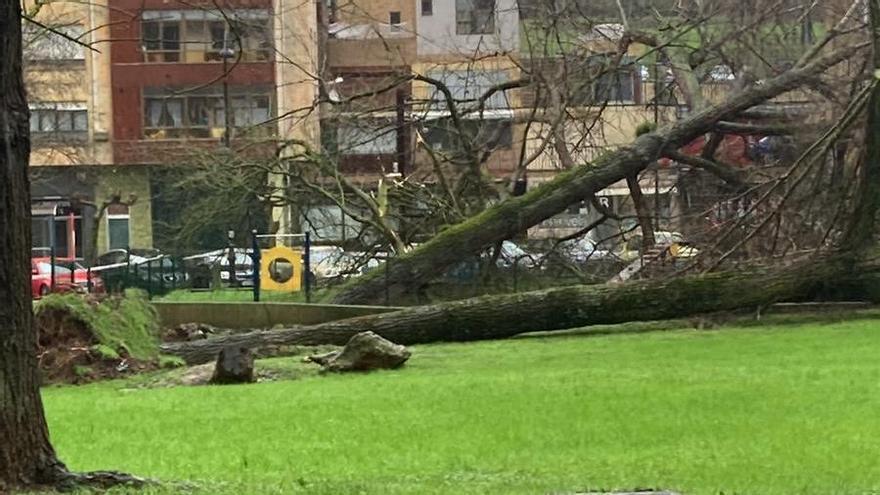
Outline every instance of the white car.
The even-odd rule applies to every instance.
[[[336,278],[341,276],[345,271],[346,265],[345,261],[346,255],[345,251],[341,248],[337,246],[311,246],[309,256],[310,271],[318,278]]]
[[[501,252],[496,261],[497,266],[503,268],[510,268],[514,267],[531,269],[537,267],[539,257],[526,251],[512,241],[507,240],[502,242],[501,247]]]
[[[618,258],[611,252],[604,249],[600,249],[591,239],[582,238],[561,242],[557,249],[563,256],[576,263],[585,263],[590,261],[616,259]]]

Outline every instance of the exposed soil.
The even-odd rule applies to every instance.
[[[96,347],[99,343],[88,324],[67,310],[51,308],[41,311],[36,315],[35,326],[38,336],[38,359],[43,381],[47,384],[62,383],[80,384],[98,380],[116,378],[157,368],[157,363],[143,362],[133,359],[122,350],[116,349],[118,357],[105,356]]]

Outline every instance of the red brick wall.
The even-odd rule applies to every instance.
[[[157,151],[168,148],[168,144],[144,142],[133,145],[132,141],[140,140],[142,136],[143,116],[143,89],[149,87],[193,88],[216,84],[219,90],[223,77],[222,63],[144,63],[140,43],[140,12],[144,10],[191,10],[201,7],[214,8],[214,1],[188,0],[184,2],[173,0],[116,0],[110,12],[111,50],[111,79],[113,106],[114,162],[119,163],[142,163],[142,157],[152,158],[148,150],[155,145]],[[231,69],[227,79],[230,86],[247,86],[251,85],[274,86],[274,62],[254,62],[235,64],[230,60]],[[272,0],[237,0],[217,2],[225,8],[254,8],[271,9]]]

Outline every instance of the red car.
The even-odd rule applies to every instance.
[[[88,270],[75,261],[55,259],[55,277],[54,292],[84,292],[88,290],[89,280],[89,274]],[[50,258],[32,258],[32,298],[38,299],[52,292],[52,266]],[[91,292],[104,292],[103,282],[97,274],[91,274]],[[71,263],[74,267],[71,275]]]

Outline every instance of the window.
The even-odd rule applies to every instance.
[[[38,248],[45,253],[39,256],[49,256],[53,238],[55,243],[55,253],[57,258],[82,257],[83,253],[83,243],[79,240],[84,238],[82,234],[82,215],[78,212],[74,212],[72,230],[69,215],[64,215],[59,212],[59,216],[55,217],[53,222],[53,217],[44,215],[35,215],[31,217],[32,235],[32,248]],[[71,236],[76,240],[75,252],[70,253],[68,249]]]
[[[421,16],[433,16],[433,0],[421,0]]]
[[[142,15],[142,45],[146,62],[176,62],[195,63],[215,61],[222,61],[221,51],[226,47],[231,50],[244,61],[265,61],[271,58],[272,40],[269,13],[263,10],[233,10],[225,17],[218,13],[199,10],[192,11],[145,11]]]
[[[396,26],[398,29],[401,22],[401,13],[398,11],[393,11],[389,13],[389,23],[392,27],[393,30]]]
[[[208,138],[222,138],[226,128],[225,113],[227,106],[222,95],[209,93],[174,96],[162,96],[163,90],[147,90],[144,100],[144,136],[151,139]],[[228,101],[228,107],[231,113],[231,124],[240,132],[246,132],[252,135],[262,135],[271,134],[272,126],[268,124],[272,114],[269,95],[239,94],[230,94]]]
[[[495,4],[494,0],[456,0],[456,34],[463,35],[493,34],[495,31]]]
[[[585,66],[567,82],[571,85],[569,89],[570,103],[575,104],[587,105],[605,103],[637,103],[636,83],[640,80],[640,68],[631,64],[623,64],[615,68],[606,56],[600,55],[587,61]]]
[[[88,117],[85,105],[79,104],[35,104],[31,106],[30,123],[31,134],[36,137],[84,137],[88,131]]]
[[[512,145],[512,128],[511,121],[506,119],[468,120],[462,120],[462,132],[457,129],[449,119],[441,119],[427,125],[425,131],[425,141],[431,145],[436,150],[455,151],[461,148],[463,132],[477,146],[486,150],[509,149]]]
[[[82,61],[85,57],[84,46],[72,40],[84,39],[84,28],[78,25],[62,26],[53,26],[53,29],[65,35],[58,34],[41,27],[28,24],[22,30],[24,50],[23,51],[25,59],[35,61]]]
[[[117,249],[128,249],[130,244],[130,217],[126,207],[125,212],[121,213],[108,214],[107,219],[108,250]]]
[[[143,48],[148,62],[176,62],[180,60],[180,21],[145,21],[142,25],[142,30]]]
[[[341,155],[367,155],[390,154],[397,153],[397,129],[391,122],[378,120],[371,121],[365,120],[356,123],[342,124],[337,127],[337,142],[338,150]]]
[[[429,77],[439,80],[447,86],[456,102],[467,102],[475,105],[479,99],[492,88],[508,80],[508,73],[504,71],[482,71],[478,70],[456,71],[438,70],[440,71],[429,71]],[[485,109],[502,109],[511,108],[505,91],[499,91],[492,94],[485,102]],[[434,109],[445,110],[447,106],[443,93],[436,89],[432,97]]]
[[[593,95],[594,101],[601,102],[634,102],[634,73],[630,70],[621,69],[617,71],[607,73],[602,75],[594,82],[593,89]]]

